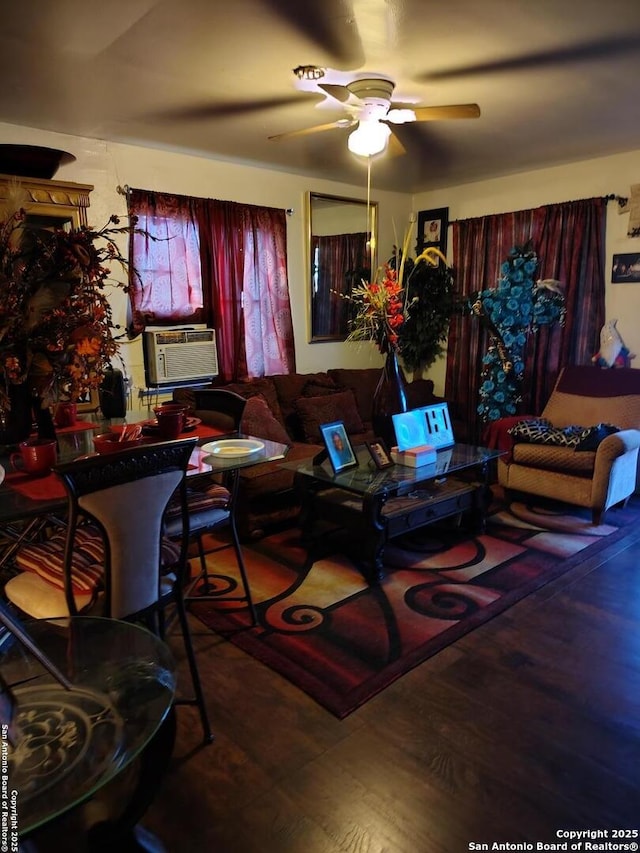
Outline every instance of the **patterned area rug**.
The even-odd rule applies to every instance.
[[[247,610],[239,605],[207,601],[192,604],[192,612],[209,628],[228,636],[229,640],[291,681],[339,718],[343,718],[404,673],[569,569],[632,532],[640,514],[638,500],[625,509],[608,512],[605,525],[591,526],[588,513],[579,509],[548,504],[534,506],[519,502],[493,508],[485,534],[474,537],[457,528],[424,528],[419,534],[396,541],[384,551],[387,574],[379,585],[369,587],[352,561],[338,552],[306,566],[306,554],[296,529],[275,534],[245,549],[246,563],[260,625],[247,630]],[[222,597],[237,591],[238,583],[232,549],[208,557],[215,578],[216,592]]]

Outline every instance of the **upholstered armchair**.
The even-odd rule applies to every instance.
[[[563,446],[561,441],[554,443],[553,435],[542,436],[533,429],[528,437],[526,428],[512,429],[509,438],[510,451],[498,460],[498,482],[507,492],[518,491],[555,499],[591,509],[593,524],[599,524],[607,508],[626,502],[635,489],[640,441],[640,370],[628,368],[607,369],[591,366],[573,366],[562,369],[551,396],[540,417],[552,427],[548,432],[567,436],[570,440]],[[604,428],[594,429],[601,425],[613,425],[617,431]]]

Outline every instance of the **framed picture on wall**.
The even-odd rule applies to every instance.
[[[436,248],[446,255],[447,247],[447,236],[449,207],[435,209],[422,211],[418,212],[416,254],[418,255],[426,248],[431,246]]]
[[[611,279],[612,283],[640,283],[640,253],[634,254],[618,254],[613,256],[612,272]]]

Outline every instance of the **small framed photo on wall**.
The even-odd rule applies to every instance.
[[[445,256],[447,249],[447,238],[449,207],[435,209],[422,211],[418,212],[416,254],[419,255],[425,249],[431,247],[438,248]]]
[[[640,283],[640,254],[635,254],[618,254],[613,256],[612,271],[611,278],[612,283]]]

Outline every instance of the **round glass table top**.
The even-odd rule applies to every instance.
[[[174,662],[166,645],[144,628],[117,620],[80,617],[70,619],[29,621],[24,626],[37,646],[71,683],[70,689],[59,683],[11,633],[3,633],[0,642],[0,664],[4,681],[10,690],[3,693],[1,755],[2,787],[9,809],[9,818],[21,836],[84,801],[122,771],[147,745],[167,715],[175,694]],[[8,727],[9,692],[14,696],[13,723]]]

